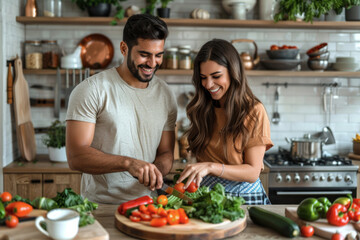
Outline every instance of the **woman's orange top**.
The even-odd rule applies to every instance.
[[[242,153],[237,152],[234,147],[232,137],[227,137],[227,152],[228,158],[226,159],[223,147],[223,141],[221,135],[221,131],[227,121],[224,108],[215,108],[215,114],[216,116],[214,129],[212,137],[209,143],[204,152],[197,156],[197,162],[216,162],[225,164],[236,165],[244,163],[243,154],[247,148],[261,145],[265,145],[267,150],[271,148],[273,144],[270,138],[270,125],[268,117],[266,111],[264,107],[261,103],[257,103],[252,111],[255,113],[255,119],[257,119],[257,125],[254,129],[254,123],[249,124],[248,118],[245,121],[245,125],[250,129],[250,136],[247,142],[243,148],[241,145],[241,137],[238,137],[235,143],[237,148],[242,150]]]

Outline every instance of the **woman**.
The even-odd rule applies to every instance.
[[[203,45],[194,61],[194,72],[192,80],[196,91],[195,96],[186,108],[188,117],[190,121],[190,127],[186,133],[189,144],[189,149],[196,157],[197,163],[187,165],[177,182],[181,182],[188,177],[188,182],[184,185],[185,190],[193,180],[199,186],[209,186],[210,188],[218,182],[225,186],[226,193],[235,196],[240,196],[244,198],[247,204],[271,204],[258,177],[263,168],[263,158],[265,151],[271,148],[273,144],[270,138],[270,124],[265,110],[259,99],[255,97],[248,85],[243,66],[237,51],[229,42],[219,39],[214,39]]]

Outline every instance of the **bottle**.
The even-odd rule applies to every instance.
[[[179,52],[179,69],[191,70],[191,61],[190,50],[188,49],[181,49]]]
[[[43,60],[43,56],[42,51],[41,41],[25,41],[25,63],[26,69],[42,69]]]
[[[56,69],[58,66],[59,68],[60,54],[60,49],[58,45],[56,40],[44,40],[40,43],[42,43],[43,55],[43,67],[44,69],[49,68]]]
[[[178,67],[178,58],[177,54],[178,50],[177,48],[168,48],[166,51],[166,59],[165,64],[167,69],[177,69]]]
[[[36,0],[27,0],[25,8],[25,16],[28,17],[37,17],[38,12],[36,2]]]
[[[55,16],[58,17],[62,17],[62,0],[56,0],[55,11]]]
[[[55,0],[44,0],[43,3],[43,9],[44,7],[43,15],[46,17],[55,17]]]

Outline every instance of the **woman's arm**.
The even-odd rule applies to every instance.
[[[244,163],[239,165],[228,165],[224,164],[224,172],[223,169],[223,165],[219,163],[209,162],[204,162],[192,164],[187,165],[181,175],[177,182],[182,182],[185,178],[189,177],[187,183],[183,188],[187,188],[189,184],[194,180],[199,187],[202,180],[202,178],[209,174],[216,176],[220,176],[222,174],[222,178],[229,180],[243,182],[255,182],[259,177],[261,170],[263,166],[263,158],[265,153],[266,145],[262,145],[260,146],[256,146],[246,149],[244,156]]]

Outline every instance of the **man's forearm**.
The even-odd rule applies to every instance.
[[[157,156],[154,162],[154,164],[159,170],[161,172],[163,176],[167,175],[170,171],[172,167],[174,158],[173,155],[173,153],[169,151],[161,154]]]
[[[68,162],[71,169],[94,175],[101,174],[116,172],[126,171],[132,158],[122,156],[107,154],[100,151],[94,148],[90,147],[84,147],[75,153],[68,153]]]

